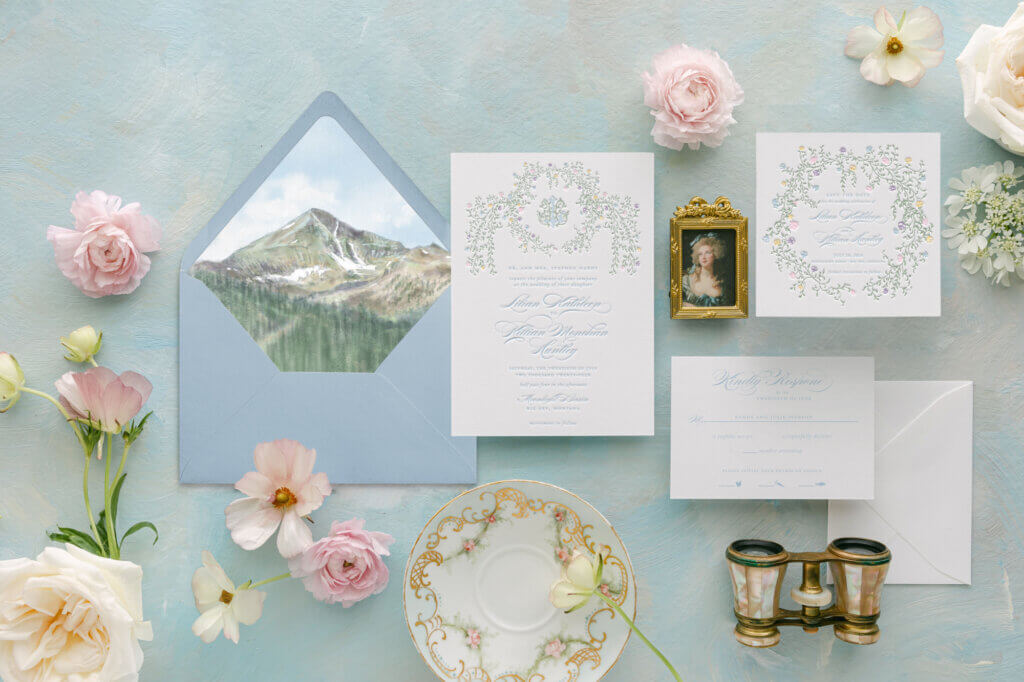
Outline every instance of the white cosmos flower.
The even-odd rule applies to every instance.
[[[237,644],[239,640],[239,623],[252,626],[261,616],[266,593],[245,587],[237,589],[210,552],[204,550],[202,554],[203,566],[195,571],[192,582],[195,603],[200,615],[192,625],[192,632],[205,643],[212,643],[223,629],[225,638]]]
[[[950,249],[958,249],[958,253],[962,255],[979,251],[987,245],[990,230],[986,224],[980,223],[972,217],[952,215],[946,218],[946,223],[949,228],[942,231],[942,236],[949,240],[948,245]]]
[[[299,554],[312,543],[312,534],[303,518],[322,505],[324,497],[332,493],[326,474],[313,472],[317,451],[304,448],[300,443],[285,438],[273,442],[257,444],[254,454],[256,471],[246,473],[234,486],[247,496],[230,503],[225,511],[227,528],[231,531],[231,537],[242,548],[252,550],[262,546],[278,529],[277,546],[283,557],[290,558]]]
[[[966,206],[972,209],[983,199],[984,195],[993,192],[1000,175],[1004,170],[1002,166],[998,164],[971,168],[963,170],[960,178],[953,177],[949,182],[949,186],[958,192],[949,196],[945,202],[951,215],[957,215]]]
[[[944,40],[942,23],[934,12],[925,7],[918,7],[904,14],[898,23],[885,7],[880,7],[874,17],[874,26],[857,26],[848,35],[845,50],[847,56],[862,60],[860,71],[863,77],[869,81],[881,85],[890,85],[896,80],[908,87],[915,87],[927,70],[941,63],[944,53],[941,49]]]

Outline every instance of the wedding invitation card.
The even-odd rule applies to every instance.
[[[673,357],[671,373],[671,497],[686,499],[870,499],[874,493],[874,359],[858,357]]]
[[[940,316],[940,137],[938,133],[879,134],[875,133],[761,133],[757,135],[757,225],[756,312],[757,316],[827,317]]]
[[[874,499],[831,501],[828,507],[828,538],[855,536],[871,538],[887,544],[895,557],[886,576],[886,584],[971,584],[973,443],[973,384],[969,381],[881,381],[875,383],[876,407],[876,462],[877,482]]]
[[[452,280],[452,435],[511,436],[608,436],[653,435],[653,155],[645,153],[592,153],[588,154],[452,154],[451,163]]]

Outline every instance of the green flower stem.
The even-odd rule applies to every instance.
[[[655,645],[648,640],[616,602],[605,596],[602,593],[595,591],[594,594],[616,611],[642,640],[658,657],[670,671],[677,682],[682,682],[682,678],[669,661]]]
[[[289,572],[270,578],[254,583],[250,581],[238,589],[253,589],[278,581],[292,577],[290,572]]]
[[[76,420],[73,419],[59,402],[47,393],[24,386],[20,389],[24,392],[44,398],[53,404],[70,424],[75,434],[87,457],[91,456],[91,452],[87,450],[87,445],[83,436],[77,424]]]
[[[113,525],[113,520],[111,510],[111,503],[112,487],[110,481],[113,434],[104,434],[108,435],[107,442],[107,455],[105,464],[104,485],[104,495],[106,515],[104,519],[107,532],[108,547],[109,557],[113,559],[119,559],[119,549],[115,531]],[[102,450],[102,442],[100,447]]]
[[[98,363],[95,361],[94,357],[90,356],[88,360],[91,364],[94,367],[98,367]]]
[[[101,545],[100,538],[91,507],[89,492],[89,475],[91,459],[91,452],[86,458],[83,473],[83,497],[92,534],[98,545]]]
[[[114,478],[115,485],[122,475],[123,474],[127,458],[128,452],[131,446],[131,444],[126,441],[124,444],[124,447],[120,463]]]

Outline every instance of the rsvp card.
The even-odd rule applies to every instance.
[[[589,154],[453,154],[451,158],[452,298],[452,435],[509,436],[605,436],[652,435],[654,427],[653,370],[653,155],[645,153],[597,153]]]
[[[871,499],[874,491],[874,359],[858,357],[672,357],[671,387],[671,497],[686,499]]]
[[[940,316],[940,139],[937,133],[880,134],[876,133],[762,133],[757,135],[757,225],[756,312],[757,316],[828,317]]]

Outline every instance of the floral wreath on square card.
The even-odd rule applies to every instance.
[[[601,190],[599,174],[578,161],[559,164],[524,161],[522,171],[513,174],[511,189],[494,194],[479,195],[466,204],[468,227],[466,231],[467,245],[467,267],[471,273],[497,274],[494,239],[497,232],[507,230],[524,253],[563,254],[589,253],[595,234],[604,229],[611,234],[611,251],[610,274],[624,272],[635,275],[640,265],[640,232],[638,226],[639,204],[627,195],[611,195]],[[560,243],[548,241],[531,229],[524,216],[527,207],[538,198],[537,186],[539,180],[545,180],[550,187],[578,191],[575,207],[581,219],[572,235]],[[567,223],[570,211],[564,199],[553,194],[541,200],[536,217],[539,224],[553,230]]]
[[[761,239],[771,244],[770,251],[780,272],[787,272],[793,282],[789,287],[802,299],[810,288],[813,293],[830,296],[843,305],[859,292],[849,282],[835,281],[824,267],[813,265],[806,260],[807,251],[798,251],[794,234],[801,227],[792,213],[800,202],[812,207],[819,206],[810,193],[820,188],[814,182],[824,171],[840,172],[840,187],[845,191],[856,184],[859,174],[867,181],[866,191],[883,186],[896,195],[889,209],[895,224],[893,232],[901,237],[894,253],[881,253],[885,264],[883,271],[865,282],[861,290],[875,300],[910,293],[912,276],[929,255],[924,245],[933,241],[931,225],[924,212],[926,171],[923,161],[914,162],[911,156],[902,157],[896,144],[888,144],[877,147],[867,146],[860,155],[844,145],[836,152],[826,150],[825,146],[798,147],[799,161],[794,167],[781,162],[779,168],[786,179],[780,181],[783,189],[771,202],[779,214]]]

